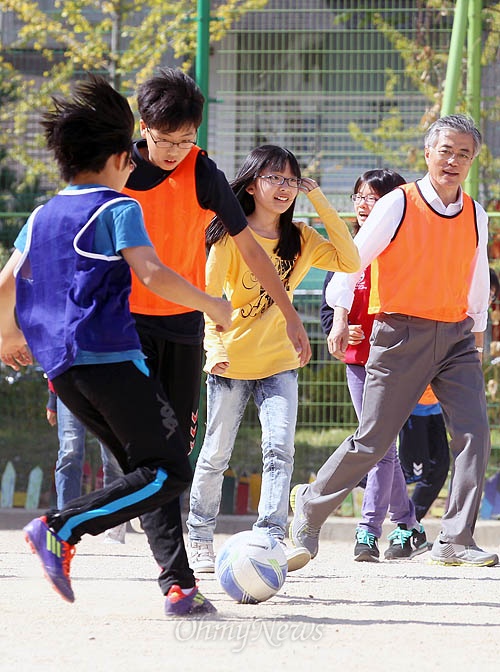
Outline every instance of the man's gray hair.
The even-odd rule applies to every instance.
[[[429,128],[425,136],[424,143],[425,147],[434,147],[438,141],[438,137],[441,131],[452,130],[461,133],[471,135],[474,145],[474,158],[478,155],[481,149],[482,141],[482,137],[480,132],[477,128],[474,121],[470,116],[458,114],[454,114],[442,117],[435,121]]]

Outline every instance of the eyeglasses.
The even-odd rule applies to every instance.
[[[272,174],[268,175],[258,175],[259,178],[268,181],[271,185],[276,186],[281,186],[286,182],[289,187],[295,188],[299,188],[301,184],[302,180],[299,178],[287,178],[281,175]]]
[[[377,196],[371,194],[364,196],[360,193],[356,193],[351,195],[351,199],[354,203],[358,204],[364,201],[368,206],[372,206],[379,200]]]
[[[447,161],[453,161],[459,164],[466,164],[470,162],[474,158],[468,154],[464,152],[458,152],[456,153],[448,149],[439,149],[439,150],[434,147],[428,147],[436,152],[440,160]]]
[[[190,140],[186,140],[179,142],[173,142],[165,140],[158,140],[154,138],[149,127],[146,128],[152,140],[156,147],[161,148],[170,148],[177,147],[180,149],[191,149],[196,143],[196,139],[191,141]]]

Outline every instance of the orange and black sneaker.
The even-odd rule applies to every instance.
[[[64,541],[48,527],[46,517],[41,517],[33,520],[24,527],[25,539],[30,546],[33,553],[37,554],[41,562],[46,577],[63,599],[73,603],[75,599],[70,580],[70,564],[75,552],[75,546]]]
[[[168,616],[203,616],[217,611],[213,604],[200,592],[197,586],[193,587],[189,593],[185,594],[182,588],[177,585],[172,585],[166,596],[165,605],[165,614]]]

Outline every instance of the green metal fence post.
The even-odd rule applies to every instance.
[[[207,149],[208,137],[209,95],[209,47],[210,39],[209,35],[210,17],[210,0],[198,0],[197,5],[197,44],[195,66],[195,79],[205,98],[203,120],[198,131],[197,144],[204,149]],[[195,446],[189,457],[191,464],[194,468],[203,442],[205,421],[206,394],[204,380],[202,380],[198,416],[198,428],[195,442]]]
[[[197,23],[197,44],[195,66],[195,79],[205,98],[205,102],[203,120],[198,132],[198,138],[197,142],[203,149],[207,149],[208,134],[209,97],[209,44],[210,40],[209,36],[210,16],[210,0],[198,0],[197,7],[198,16]]]
[[[441,111],[442,116],[454,113],[457,99],[457,95],[462,67],[462,58],[465,41],[467,22],[467,14],[468,0],[457,0],[450,45]]]
[[[466,100],[468,113],[472,116],[478,127],[480,127],[481,93],[481,51],[482,19],[481,15],[482,5],[482,0],[469,0],[467,45],[468,47]],[[464,186],[466,192],[471,196],[476,199],[478,198],[479,188],[479,164],[477,160],[473,162]]]

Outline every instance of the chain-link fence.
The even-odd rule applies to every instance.
[[[340,211],[350,211],[349,195],[359,173],[386,165],[399,171],[409,180],[423,174],[423,127],[438,113],[454,15],[452,2],[434,3],[423,0],[270,0],[262,10],[252,11],[235,24],[223,40],[213,46],[210,61],[210,94],[207,107],[209,122],[208,151],[230,178],[234,176],[243,158],[255,146],[267,142],[288,146],[297,156],[304,170],[318,181]],[[314,354],[312,362],[300,372],[300,403],[298,431],[324,432],[334,428],[349,430],[356,422],[345,381],[345,366],[329,358],[319,323],[319,304],[323,273],[312,272],[296,294],[295,302],[309,332]],[[15,172],[0,167],[0,229],[0,264],[32,205],[45,195],[44,182],[20,204]],[[500,462],[498,379],[498,364],[485,365],[494,451],[491,459]],[[485,112],[497,98],[500,81],[498,62],[483,68],[483,96]],[[493,155],[499,153],[499,123],[485,114],[483,133]],[[41,76],[42,64],[27,49],[14,63],[25,63],[26,71]],[[482,201],[488,205],[496,179],[482,180]],[[254,408],[249,404],[244,426],[259,428]],[[308,200],[300,196],[297,210],[308,209]],[[38,402],[43,413],[44,398]]]

